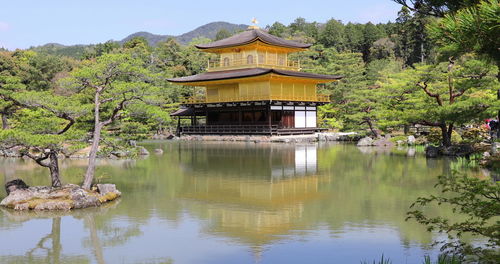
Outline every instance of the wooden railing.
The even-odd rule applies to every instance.
[[[290,60],[282,61],[274,59],[268,59],[262,62],[255,60],[249,61],[245,58],[241,59],[225,61],[217,59],[218,60],[208,60],[208,67],[207,71],[215,71],[235,69],[246,68],[258,67],[267,68],[274,68],[288,70],[292,70],[296,71],[300,70],[300,64],[298,60]]]
[[[251,95],[245,96],[223,97],[222,96],[216,97],[212,97],[206,98],[202,96],[198,96],[186,98],[181,102],[184,104],[189,104],[212,103],[237,102],[248,101],[294,101],[317,102],[323,102],[327,103],[330,102],[329,95],[318,94],[313,96],[299,96],[277,95]]]

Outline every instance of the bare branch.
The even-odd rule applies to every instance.
[[[49,165],[42,162],[45,160],[49,157],[49,153],[45,153],[42,157],[38,157],[29,153],[28,151],[21,153],[22,156],[26,156],[32,159],[38,164],[41,166],[45,167],[49,167]]]
[[[416,85],[422,89],[428,96],[435,98],[439,106],[442,106],[442,101],[439,94],[430,92],[428,89],[428,86],[426,82],[424,82],[423,85],[420,83],[416,83]]]

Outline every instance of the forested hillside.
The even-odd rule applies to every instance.
[[[218,32],[222,30],[232,33],[244,30],[249,26],[245,25],[239,25],[226,22],[212,22],[185,33],[177,36],[169,35],[160,35],[142,31],[131,34],[123,39],[118,41],[111,40],[107,42],[116,42],[121,45],[136,37],[144,38],[150,46],[156,46],[157,44],[170,38],[174,38],[180,45],[186,45],[194,39],[197,38],[202,38],[215,39]],[[44,45],[30,48],[31,50],[52,55],[73,57],[78,59],[82,57],[85,52],[96,48],[96,44],[68,45],[70,46],[54,43],[49,43]]]
[[[313,44],[310,50],[291,55],[300,60],[303,71],[330,74],[339,74],[345,76],[341,81],[321,86],[321,92],[330,95],[331,103],[321,108],[319,119],[321,126],[329,129],[345,131],[361,131],[375,136],[399,130],[403,127],[418,124],[435,127],[443,137],[443,144],[451,144],[451,133],[461,126],[480,123],[483,118],[494,117],[499,109],[496,93],[498,89],[498,50],[489,47],[498,47],[498,27],[488,27],[495,24],[498,18],[498,0],[489,0],[462,6],[434,7],[428,3],[425,9],[402,5],[396,21],[380,24],[346,23],[333,19],[320,23],[298,18],[287,26],[278,22],[264,27],[270,33],[283,38]],[[193,31],[174,38],[162,39],[157,35],[135,36],[122,43],[108,42],[85,47],[71,55],[68,47],[60,47],[54,44],[29,50],[3,51],[1,66],[3,91],[9,82],[15,82],[20,91],[70,94],[65,79],[83,66],[91,65],[97,59],[115,54],[130,54],[133,58],[141,60],[143,70],[157,77],[147,81],[156,87],[154,98],[160,100],[148,106],[127,109],[127,114],[120,118],[125,122],[117,122],[113,128],[114,133],[133,130],[140,134],[148,134],[172,128],[175,124],[167,114],[174,110],[183,97],[189,96],[196,92],[193,88],[167,83],[166,78],[196,74],[205,70],[209,55],[194,48],[194,44],[211,41],[229,36],[245,26],[218,22],[203,26]],[[6,104],[1,111],[5,127],[15,126],[19,121],[19,107]],[[473,24],[459,24],[450,15],[482,16],[481,28]],[[484,31],[485,38],[471,37],[478,28]],[[464,27],[453,32],[453,36],[446,32],[451,27]],[[460,36],[468,27],[473,28],[467,36]],[[186,46],[179,42],[192,39]],[[50,49],[59,51],[45,52]]]

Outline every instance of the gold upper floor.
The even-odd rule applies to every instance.
[[[285,48],[269,45],[258,41],[245,45],[235,47],[213,50],[209,51],[216,54],[217,58],[208,61],[207,70],[209,72],[248,68],[268,68],[297,71],[300,71],[300,62],[289,58],[289,53],[300,51],[300,49],[295,49]]]
[[[219,55],[217,59],[208,60],[207,71],[217,71],[258,67],[261,68],[272,68],[277,69],[299,71],[300,69],[300,62],[297,60],[293,60],[289,59],[288,54],[274,51],[252,50],[243,50],[245,51],[223,53]]]

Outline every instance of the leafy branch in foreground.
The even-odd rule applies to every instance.
[[[437,231],[441,233],[446,233],[448,237],[448,241],[439,241],[435,244],[443,243],[441,250],[450,255],[459,255],[463,257],[471,257],[482,263],[493,263],[500,258],[500,253],[499,249],[500,243],[500,183],[489,180],[483,180],[455,173],[453,175],[447,176],[440,176],[436,187],[440,188],[440,194],[427,197],[420,197],[412,204],[410,208],[421,207],[420,209],[409,211],[407,219],[414,219],[421,224],[426,225],[428,231]],[[450,206],[454,213],[464,216],[464,220],[454,222],[449,219],[438,216],[430,216],[425,213],[423,209],[433,203],[441,206],[446,205]],[[480,243],[476,245],[465,242],[461,239],[464,234],[468,234],[486,239],[485,243]]]

